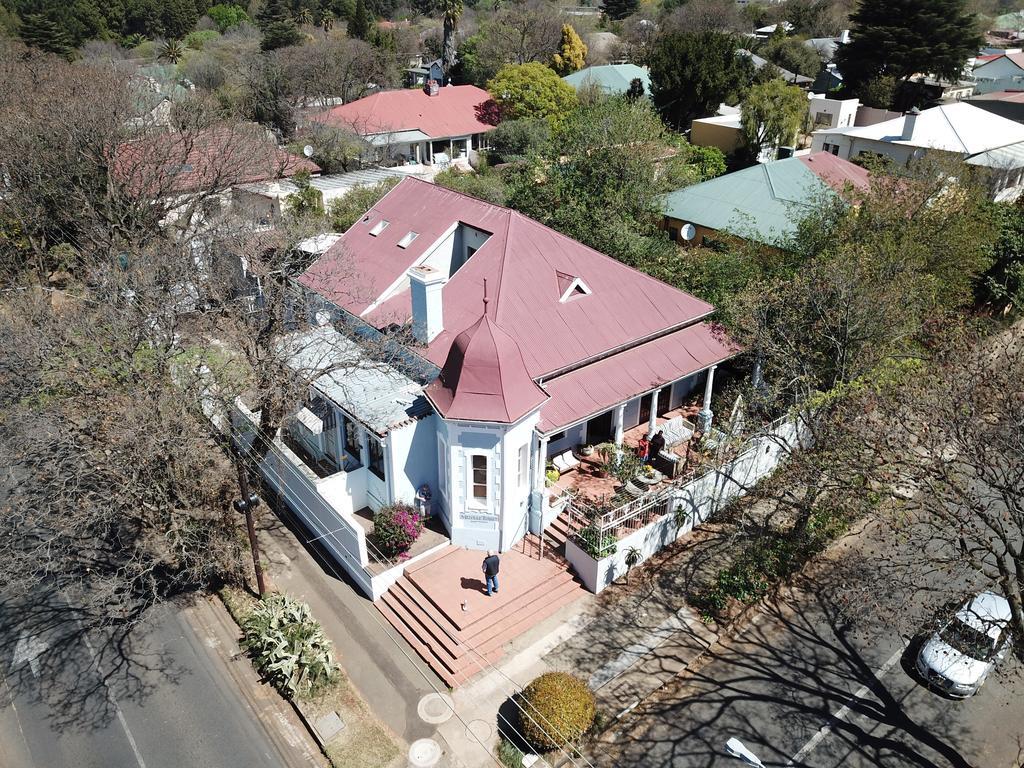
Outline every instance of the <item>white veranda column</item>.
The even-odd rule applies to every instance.
[[[624,433],[624,419],[625,403],[624,403],[617,406],[614,413],[614,443],[617,445],[622,445]]]
[[[713,418],[713,413],[711,409],[711,403],[714,377],[714,373],[717,366],[711,366],[707,371],[703,404],[702,410],[698,413],[698,427],[702,433],[707,434],[710,430]]]
[[[534,476],[535,482],[535,490],[543,496],[545,490],[546,468],[547,449],[549,440],[547,436],[540,436],[538,440],[535,461],[535,472]]]
[[[651,394],[651,407],[648,428],[648,437],[652,437],[655,432],[657,424],[657,407],[662,389],[660,388]]]

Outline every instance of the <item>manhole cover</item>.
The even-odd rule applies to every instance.
[[[488,743],[492,736],[493,732],[493,728],[487,721],[477,719],[470,722],[467,729],[471,736],[483,743]]]
[[[454,703],[451,697],[446,694],[432,693],[425,696],[419,701],[417,710],[420,718],[425,722],[431,724],[438,724],[446,722],[454,715]]]
[[[411,744],[408,755],[409,761],[409,765],[413,768],[433,768],[438,765],[442,755],[442,751],[438,743],[431,739],[426,738],[417,740]]]

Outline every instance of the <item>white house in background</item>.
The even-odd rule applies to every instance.
[[[815,130],[854,127],[860,105],[859,99],[832,99],[820,94],[811,93],[809,97],[809,114]]]
[[[984,94],[996,91],[1024,89],[1024,53],[1018,49],[1003,53],[980,56],[975,60],[972,75],[975,82],[974,94]]]
[[[233,190],[233,205],[236,210],[247,211],[255,221],[266,224],[280,219],[289,209],[288,197],[299,190],[291,179],[273,179],[236,186]],[[365,186],[373,186],[390,179],[403,178],[407,174],[392,168],[368,168],[357,171],[317,176],[310,179],[310,186],[320,192],[324,207],[329,206],[331,202],[342,198],[354,189]]]
[[[819,130],[813,134],[812,151],[825,151],[848,160],[874,155],[886,157],[904,166],[928,153],[936,153],[961,158],[965,163],[989,171],[990,196],[997,201],[1016,199],[1024,189],[1024,126],[964,102],[935,107],[921,112],[912,111],[906,115],[869,126]]]
[[[413,502],[418,489],[429,488],[430,504],[451,542],[471,549],[505,551],[549,525],[562,511],[545,487],[546,462],[584,444],[623,443],[626,429],[655,426],[658,417],[693,399],[703,402],[698,419],[705,432],[711,428],[714,370],[739,350],[707,321],[714,307],[510,210],[411,178],[401,181],[298,279],[318,308],[315,323],[289,337],[296,369],[325,371],[311,386],[310,398],[265,460],[264,474],[368,595],[376,599],[401,575],[403,564],[382,572],[370,567],[366,534],[359,518],[391,502]],[[396,325],[409,327],[412,341],[388,354],[364,357],[339,329],[358,328],[365,335]]]
[[[494,126],[483,120],[491,96],[484,90],[472,85],[442,86],[432,80],[424,88],[382,91],[316,115],[310,120],[359,135],[377,150],[379,162],[400,165],[445,165],[452,161],[467,165],[475,152],[486,145],[486,135]]]

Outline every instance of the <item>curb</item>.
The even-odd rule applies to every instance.
[[[269,735],[280,755],[290,766],[326,766],[325,758],[319,750],[310,750],[308,743],[301,744],[301,731],[292,727],[292,735],[297,739],[290,739],[282,730],[282,726],[289,725],[280,705],[283,699],[277,691],[261,684],[255,688],[234,665],[237,660],[244,658],[247,670],[256,675],[243,652],[225,654],[223,661],[229,675],[242,697],[254,711],[257,721]],[[216,640],[221,636],[229,639],[233,645],[237,645],[238,627],[219,596],[211,596],[203,601],[214,615],[210,617],[198,616],[194,609],[189,619],[192,624]],[[309,731],[309,726],[297,712],[300,723]],[[287,759],[301,755],[303,762]],[[314,738],[314,743],[319,746],[319,742]]]

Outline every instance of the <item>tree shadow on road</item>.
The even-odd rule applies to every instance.
[[[888,659],[865,658],[858,635],[886,636],[884,613],[872,628],[861,621],[855,629],[842,605],[830,599],[843,576],[841,571],[832,571],[802,580],[797,589],[786,589],[766,606],[762,620],[750,628],[701,669],[673,682],[661,693],[636,711],[616,734],[609,734],[594,752],[594,765],[659,767],[731,765],[724,754],[725,739],[735,736],[753,748],[765,765],[785,765],[824,724],[832,730],[817,748],[791,764],[797,766],[844,765],[848,760],[864,765],[968,768],[971,764],[961,751],[971,738],[957,718],[957,704],[937,698],[928,702],[926,716],[908,714],[903,701],[916,684],[906,679],[898,665],[883,677],[876,672]],[[848,709],[840,719],[833,715],[842,708]],[[902,639],[890,631],[893,641]]]
[[[173,603],[155,608],[140,608],[135,615],[91,615],[70,605],[60,593],[40,588],[38,594],[0,597],[0,671],[7,686],[0,689],[0,708],[7,707],[14,698],[20,707],[28,704],[44,707],[53,732],[89,731],[104,728],[117,716],[117,701],[142,702],[160,686],[177,683],[186,672],[173,655],[164,649],[152,629],[156,612],[177,610],[180,606]],[[187,602],[190,598],[182,597],[177,603]]]

